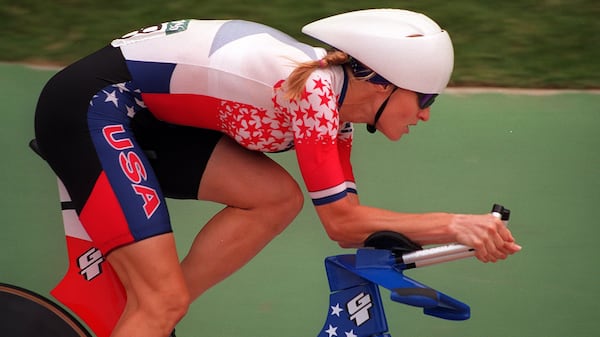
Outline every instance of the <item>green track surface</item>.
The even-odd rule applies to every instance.
[[[392,336],[535,337],[593,336],[597,334],[597,321],[600,304],[598,256],[597,244],[600,232],[596,210],[600,201],[600,95],[587,93],[568,93],[536,96],[486,93],[442,95],[434,106],[431,120],[412,129],[410,134],[397,143],[391,143],[379,134],[371,137],[360,126],[357,131],[354,160],[359,190],[363,203],[406,212],[443,211],[485,213],[495,201],[512,209],[511,229],[524,251],[498,264],[483,264],[471,259],[410,271],[407,275],[471,305],[472,319],[462,322],[446,321],[423,315],[419,309],[390,302],[384,289],[386,312]],[[308,202],[304,210],[288,229],[242,270],[201,297],[178,327],[178,336],[249,337],[316,336],[325,321],[329,293],[323,263],[324,257],[348,252],[328,240],[311,206]],[[0,120],[0,137],[4,159],[0,165],[0,201],[3,217],[0,238],[0,282],[15,284],[46,295],[66,271],[66,253],[55,178],[45,163],[28,149],[27,143],[33,136],[33,111],[41,88],[54,71],[29,69],[23,66],[0,64],[0,94],[3,104]],[[219,207],[213,204],[188,201],[169,201],[179,247],[182,255],[201,226]],[[299,178],[292,152],[272,156]]]

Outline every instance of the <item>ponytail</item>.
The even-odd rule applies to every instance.
[[[341,65],[349,62],[350,56],[342,51],[336,50],[331,50],[321,59],[300,63],[289,76],[285,83],[285,91],[286,89],[285,97],[291,100],[299,98],[301,96],[309,76],[310,76],[313,71],[319,68],[324,68],[335,65]]]

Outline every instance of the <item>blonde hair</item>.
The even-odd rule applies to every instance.
[[[336,50],[331,50],[321,59],[300,63],[288,77],[285,83],[285,97],[291,100],[299,98],[302,95],[306,82],[313,71],[319,68],[324,68],[335,65],[341,65],[349,62],[350,56],[342,51]]]

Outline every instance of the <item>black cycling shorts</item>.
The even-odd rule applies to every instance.
[[[80,221],[90,237],[104,254],[119,246],[172,231],[165,198],[196,199],[201,178],[214,148],[222,136],[221,132],[170,124],[157,120],[145,106],[137,88],[128,71],[119,48],[108,46],[58,72],[44,87],[36,109],[35,124],[36,139],[41,153],[66,187]]]

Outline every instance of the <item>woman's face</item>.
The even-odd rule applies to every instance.
[[[415,125],[420,121],[428,121],[430,116],[430,107],[423,109],[419,108],[417,95],[415,92],[399,88],[391,94],[386,107],[377,123],[376,128],[390,140],[395,141],[399,140],[403,135],[409,133],[409,127]]]

